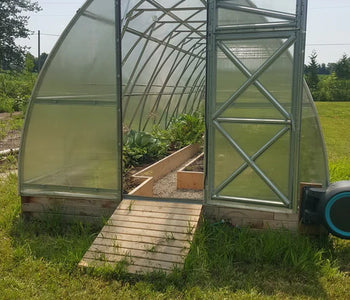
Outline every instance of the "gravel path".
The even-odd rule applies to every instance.
[[[176,172],[186,164],[187,162],[164,177],[155,182],[153,189],[154,197],[163,198],[167,198],[190,199],[194,199],[203,200],[204,195],[203,191],[191,190],[177,190],[176,186],[177,182]],[[192,157],[189,161],[193,159]]]

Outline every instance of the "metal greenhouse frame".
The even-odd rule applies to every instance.
[[[45,206],[49,198],[64,199],[59,203],[73,203],[78,199],[90,199],[86,205],[115,208],[122,199],[129,196],[122,195],[122,148],[123,130],[133,129],[142,131],[149,130],[155,125],[167,127],[172,118],[182,113],[192,113],[205,107],[206,132],[205,159],[205,195],[203,203],[209,206],[277,212],[297,215],[298,210],[300,183],[305,182],[328,185],[328,166],[322,134],[311,96],[303,79],[303,72],[307,7],[307,0],[272,1],[264,0],[127,0],[88,0],[77,13],[56,44],[40,74],[27,112],[20,153],[19,174],[19,191],[29,212],[36,212],[31,199],[41,197],[41,205]],[[96,210],[96,217],[104,213]]]

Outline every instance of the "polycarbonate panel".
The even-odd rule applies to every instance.
[[[267,176],[276,186],[284,195],[288,195],[290,191],[289,190],[290,154],[290,131],[288,131],[267,149],[261,156],[256,159],[256,164]]]
[[[214,187],[215,189],[225,180],[238,168],[245,162],[238,153],[233,148],[228,141],[220,132],[216,130],[215,133],[214,166],[215,166],[214,173]]]
[[[282,115],[264,95],[254,86],[250,86],[245,92],[234,101],[232,103],[220,116],[223,117],[250,118],[271,119],[283,119]],[[218,104],[216,108],[221,108]]]
[[[246,2],[255,6],[258,8],[263,9],[278,11],[288,13],[295,14],[296,10],[296,0],[282,0],[284,1],[278,0],[252,0],[240,1],[234,0],[234,2]]]
[[[252,168],[247,168],[236,178],[221,191],[219,195],[229,197],[243,198],[259,200],[260,199],[264,199],[269,201],[280,202],[280,200],[278,197],[266,184],[255,172]]]
[[[235,91],[248,79],[242,72],[240,72],[237,68],[220,49],[221,48],[217,47],[217,61],[216,68],[217,66],[216,87],[216,96],[215,101],[216,99],[217,106],[221,106],[225,102],[226,102],[233,93]]]
[[[219,8],[218,11],[218,22],[219,26],[232,25],[250,25],[270,23],[281,22],[286,22],[285,20],[277,18],[267,17],[263,17],[263,16],[252,13],[245,12],[231,11],[233,10]]]
[[[29,106],[29,110],[26,121],[21,152],[21,193],[65,192],[90,194],[95,197],[111,195],[117,196],[120,179],[120,163],[117,159],[117,148],[118,138],[117,127],[116,68],[115,23],[114,19],[115,5],[115,0],[106,1],[88,1],[81,9],[62,35],[49,57],[40,77]]]
[[[64,41],[59,41],[54,51],[54,58],[51,57],[49,67],[44,70],[45,74],[42,79],[40,87],[37,91],[37,99],[54,101],[58,100],[68,100],[72,99],[85,101],[90,99],[94,101],[108,101],[115,102],[115,39],[113,38],[115,34],[114,15],[110,15],[114,10],[114,0],[96,1],[100,4],[91,5],[87,8],[72,27],[64,38]],[[91,14],[95,18],[89,17]]]
[[[224,2],[227,2],[232,3],[236,5],[240,5],[257,8],[261,9],[270,10],[287,13],[291,14],[295,14],[296,8],[296,0],[227,0]]]
[[[116,124],[115,120],[116,110],[114,106],[56,105],[38,104],[33,108],[26,141],[24,157],[24,184],[56,185],[70,187],[80,187],[106,189],[115,189],[117,180],[116,163]]]
[[[259,77],[259,81],[284,108],[286,111],[291,112],[292,93],[293,85],[293,58],[294,48],[293,44],[290,48],[281,55],[279,57],[271,66],[265,70],[263,74]],[[279,41],[280,45],[282,45],[282,41]]]
[[[259,69],[283,44],[287,40],[283,39],[248,39],[246,40],[238,40],[226,41],[222,42],[232,53],[235,57],[239,59],[244,65],[252,74]]]
[[[222,123],[221,126],[238,145],[246,154],[250,157],[263,147],[267,143],[280,131],[285,127],[282,125],[260,124],[253,124],[231,123]],[[285,149],[282,149],[281,156],[285,157]],[[265,151],[268,152],[269,150]]]
[[[304,92],[302,112],[301,142],[300,171],[300,182],[319,183],[326,187],[329,183],[328,164],[326,150],[321,129],[318,118],[316,108],[315,108],[311,94],[305,82],[304,83]]]

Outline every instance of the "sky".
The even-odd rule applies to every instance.
[[[317,54],[317,59],[318,63],[324,63],[335,62],[339,60],[343,54],[350,55],[350,0],[308,0],[308,17],[306,47],[306,63],[308,63],[312,51],[315,50]],[[29,27],[35,34],[28,39],[19,39],[18,44],[30,47],[30,52],[36,56],[38,55],[37,32],[39,29],[41,33],[41,52],[49,53],[53,47],[59,36],[72,18],[86,0],[37,0],[42,9],[39,13],[34,14],[30,14]]]

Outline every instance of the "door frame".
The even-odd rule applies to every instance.
[[[206,165],[205,188],[205,203],[214,205],[231,207],[261,209],[266,210],[296,212],[298,208],[299,184],[300,134],[301,136],[301,121],[303,90],[303,77],[305,40],[307,9],[307,0],[296,0],[296,11],[295,16],[283,13],[251,7],[249,7],[249,12],[272,17],[277,17],[287,21],[279,24],[256,24],[241,26],[227,26],[222,30],[218,24],[218,7],[243,11],[247,8],[227,1],[208,0],[207,13],[208,26],[207,27],[207,68],[206,73],[207,77],[206,108]],[[288,179],[289,193],[287,201],[283,201],[285,205],[279,205],[262,200],[260,201],[250,201],[251,199],[239,199],[236,197],[218,197],[215,193],[214,182],[215,162],[214,157],[215,145],[215,121],[218,116],[215,106],[216,96],[216,86],[217,56],[216,51],[220,35],[235,38],[233,39],[259,38],[294,38],[293,73],[290,125],[291,136],[290,140],[289,177]],[[249,164],[249,158],[244,155],[244,153],[240,153],[245,162]],[[257,76],[251,84],[255,83],[259,76]]]

